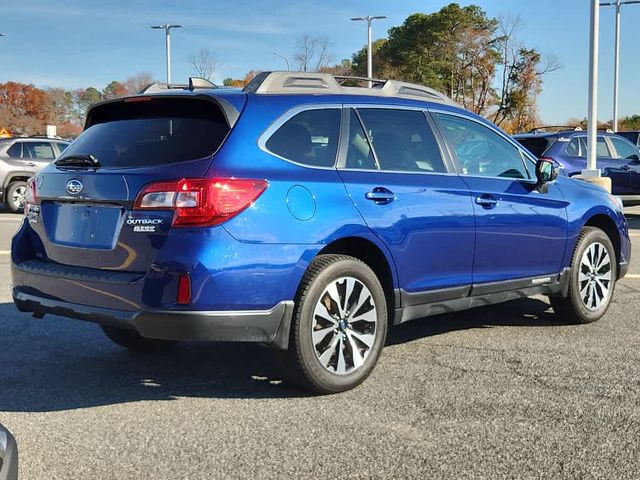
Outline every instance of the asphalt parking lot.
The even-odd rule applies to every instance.
[[[16,311],[11,302],[8,265],[10,240],[20,217],[0,213],[0,421],[13,431],[20,445],[21,479],[240,478],[593,478],[640,479],[640,261],[636,252],[627,278],[618,283],[614,301],[606,317],[596,324],[570,327],[559,322],[542,297],[412,322],[393,330],[381,360],[370,379],[352,392],[316,398],[283,383],[272,351],[256,345],[183,344],[170,354],[142,356],[131,354],[110,343],[94,325],[52,316],[39,321]],[[640,244],[640,208],[628,210],[634,241]]]

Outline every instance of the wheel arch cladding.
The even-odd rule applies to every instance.
[[[323,248],[317,255],[328,254],[342,254],[354,257],[362,261],[372,269],[378,278],[384,290],[388,308],[388,312],[393,312],[395,308],[400,307],[396,303],[394,288],[397,282],[394,274],[395,270],[390,260],[385,254],[380,247],[371,241],[360,237],[346,237],[332,242]]]
[[[595,227],[605,232],[611,241],[613,245],[616,256],[616,262],[619,266],[621,259],[621,250],[620,235],[617,227],[614,221],[609,216],[600,213],[594,215],[588,219],[584,226],[587,227]]]

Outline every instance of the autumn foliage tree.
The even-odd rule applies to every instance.
[[[49,99],[47,92],[34,86],[10,81],[0,85],[0,126],[6,127],[13,131],[31,135],[43,132],[51,114]]]

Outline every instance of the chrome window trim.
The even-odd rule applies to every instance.
[[[493,132],[513,146],[520,155],[523,166],[527,174],[531,176],[530,172],[525,161],[526,158],[535,166],[537,159],[533,159],[532,155],[522,148],[519,142],[507,135],[491,123],[487,124],[481,122],[476,119],[464,114],[436,108],[431,108],[427,110],[432,113],[446,115],[455,116],[476,124]],[[506,180],[511,182],[515,181],[536,184],[537,180],[534,178],[521,179],[515,178],[490,176],[474,175],[465,174],[461,172],[456,172],[462,177]],[[456,159],[455,155],[449,151],[451,158]],[[449,143],[444,139],[448,149],[449,150]],[[455,168],[458,167],[457,162],[454,161]]]
[[[337,152],[332,166],[317,166],[304,164],[284,157],[271,151],[266,147],[266,143],[275,132],[290,119],[300,113],[313,110],[336,109],[340,112],[343,108],[342,104],[331,103],[325,104],[308,104],[298,105],[288,110],[271,123],[259,136],[257,144],[260,150],[268,154],[294,165],[310,169],[327,170],[336,170],[336,166],[340,155],[340,148],[342,141],[343,130],[342,125],[343,121],[342,114],[340,116],[339,135],[337,143]]]
[[[374,169],[357,169],[343,167],[344,163],[338,165],[339,171],[354,172],[370,172],[401,174],[426,175],[458,175],[443,144],[438,131],[434,127],[432,123],[428,108],[424,107],[396,105],[381,105],[368,103],[364,104],[358,103],[344,103],[344,108],[348,113],[353,108],[367,137],[368,142],[377,165],[379,166],[375,149],[358,111],[360,109],[378,109],[401,110],[415,111],[422,112],[427,128],[431,130],[441,155],[441,159],[446,170],[445,172],[411,171],[406,171]],[[345,149],[345,157],[348,146],[347,142]]]

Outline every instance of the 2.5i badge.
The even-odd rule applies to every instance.
[[[155,232],[158,225],[162,224],[163,220],[161,219],[137,218],[129,218],[125,221],[127,225],[133,226],[133,232]]]

